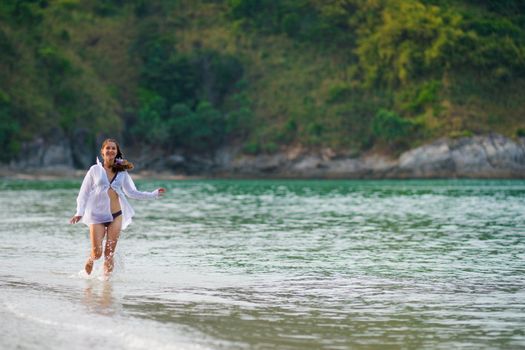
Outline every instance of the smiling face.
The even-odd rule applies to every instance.
[[[116,156],[119,152],[118,146],[116,142],[110,141],[105,141],[102,146],[101,150],[101,154],[105,162],[110,163],[108,164],[113,164],[114,161]]]

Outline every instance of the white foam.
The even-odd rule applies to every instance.
[[[0,314],[7,315],[6,321],[13,320],[5,324],[2,333],[6,335],[20,333],[20,324],[23,330],[31,330],[30,334],[22,330],[23,337],[17,340],[11,339],[13,347],[67,349],[74,348],[79,350],[96,348],[129,349],[188,349],[192,350],[211,349],[208,345],[196,343],[193,339],[203,339],[202,335],[197,335],[193,330],[173,324],[162,324],[155,321],[140,319],[123,315],[119,312],[109,313],[102,313],[104,295],[95,295],[102,300],[89,301],[83,300],[83,304],[48,295],[40,296],[29,293],[21,298],[19,291],[10,295],[4,294],[3,306]],[[114,308],[110,299],[107,309]],[[93,307],[93,303],[99,303],[99,309]],[[105,286],[111,288],[110,282],[106,282]],[[184,334],[194,334],[191,338]],[[16,325],[16,329],[8,329]]]
[[[76,278],[88,280],[97,279],[101,281],[116,280],[122,280],[125,273],[125,265],[124,258],[120,253],[116,253],[114,257],[114,268],[110,276],[105,275],[103,269],[103,258],[99,259],[94,262],[94,266],[91,274],[87,274],[86,269],[82,269],[76,273],[69,275],[69,278],[77,279]]]

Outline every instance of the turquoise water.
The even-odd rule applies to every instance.
[[[166,197],[155,201],[131,201],[137,213],[133,224],[122,235],[118,246],[117,269],[109,282],[101,278],[101,261],[90,279],[79,273],[89,252],[88,227],[67,223],[73,212],[80,181],[26,181],[0,180],[0,349],[88,349],[97,348],[132,349],[512,349],[525,348],[525,181],[232,181],[137,181],[138,188],[149,191],[161,185],[168,189]]]

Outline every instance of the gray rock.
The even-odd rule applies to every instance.
[[[518,171],[523,171],[525,164],[525,144],[519,141],[515,142],[500,135],[489,135],[491,136],[481,140],[481,145],[484,147],[487,160],[492,166],[494,168],[507,168]]]
[[[432,143],[405,152],[397,159],[390,158],[376,154],[359,157],[342,157],[330,152],[323,151],[315,153],[305,151],[299,148],[293,149],[293,157],[290,152],[271,155],[247,156],[237,156],[230,168],[224,167],[225,172],[234,169],[234,173],[255,176],[272,176],[299,177],[303,178],[314,177],[361,178],[426,178],[471,177],[489,178],[500,177],[525,177],[525,138],[521,138],[517,142],[500,135],[493,134],[485,136],[479,136],[457,139],[441,138]]]
[[[458,145],[452,149],[449,155],[451,159],[457,174],[470,174],[491,172],[492,168],[488,161],[485,150],[480,142],[473,142],[469,139],[465,139],[460,141]]]
[[[172,155],[167,157],[166,160],[166,165],[171,168],[174,168],[182,166],[186,163],[186,158],[181,154],[174,154]]]
[[[409,174],[418,177],[430,177],[434,175],[440,175],[447,172],[451,174],[455,172],[455,166],[450,156],[450,149],[448,141],[445,139],[440,139],[433,143],[403,153],[399,158],[399,165],[397,171],[400,174]]]
[[[510,139],[496,134],[457,139],[441,139],[433,143],[403,153],[399,159],[399,169],[398,173],[406,176],[423,177],[523,177],[525,169],[525,148],[523,144],[517,143]]]
[[[238,147],[224,147],[217,150],[214,157],[214,161],[218,169],[230,169],[235,158],[240,151]]]
[[[193,156],[188,156],[188,160],[185,165],[184,169],[187,173],[192,174],[208,174],[213,173],[216,166],[212,155],[191,155]]]
[[[286,158],[286,155],[282,154],[277,154],[273,155],[268,155],[246,156],[237,157],[232,163],[232,167],[235,172],[241,174],[263,174],[278,173],[285,172],[286,166],[289,165]]]
[[[45,151],[45,142],[43,138],[37,138],[29,142],[22,144],[22,150],[18,158],[11,162],[11,168],[37,168],[42,166],[42,161],[43,155]]]
[[[384,156],[378,155],[371,155],[364,157],[360,158],[363,168],[367,170],[367,171],[371,171],[379,173],[384,173],[388,172],[397,167],[399,162],[397,160],[389,158]]]
[[[73,161],[71,149],[71,146],[68,140],[63,137],[56,137],[51,140],[47,141],[42,138],[37,138],[30,142],[26,143],[22,146],[22,151],[19,159],[11,163],[11,167],[17,169],[58,169],[60,168],[69,169],[73,168]]]
[[[323,160],[320,158],[316,156],[310,155],[312,156],[306,156],[291,165],[290,170],[297,173],[301,174],[305,172],[312,171],[323,167]]]
[[[41,163],[42,167],[64,166],[69,168],[73,167],[71,148],[68,142],[61,142],[57,144],[52,144],[47,147],[44,151]]]
[[[348,158],[346,159],[339,159],[330,161],[327,165],[327,168],[325,176],[330,177],[348,177],[351,173],[353,177],[360,177],[367,172],[364,163],[361,159],[353,158]]]

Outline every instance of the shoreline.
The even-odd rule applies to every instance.
[[[54,180],[82,180],[88,170],[70,169],[32,169],[22,170],[4,169],[0,168],[0,180],[26,180],[30,181],[37,180],[45,181]],[[165,172],[154,172],[145,170],[131,173],[134,179],[143,180],[141,179],[154,180],[189,180],[202,179],[207,178],[202,176],[190,176]]]
[[[442,138],[416,148],[408,150],[396,157],[381,154],[376,152],[354,157],[336,153],[329,149],[311,150],[299,148],[287,149],[271,154],[245,155],[234,149],[222,149],[206,157],[174,155],[164,157],[157,153],[155,162],[147,162],[137,154],[136,168],[130,173],[135,179],[180,180],[205,179],[462,179],[525,179],[525,137],[514,140],[497,134],[456,139]],[[41,159],[27,159],[23,162],[0,165],[0,178],[26,179],[30,180],[73,179],[83,178],[90,165],[86,160],[86,170],[74,169],[72,159],[50,157],[51,160],[44,161],[45,157]],[[67,154],[66,148],[59,155]]]
[[[365,180],[450,180],[525,180],[525,176],[494,176],[490,175],[468,176],[459,176],[456,174],[433,176],[383,176],[386,174],[367,176],[300,176],[289,174],[267,174],[263,176],[254,174],[234,174],[228,173],[200,175],[192,175],[176,174],[171,172],[165,171],[160,172],[147,170],[143,170],[130,173],[134,180],[169,181],[210,180],[313,180]],[[52,181],[65,180],[74,180],[81,181],[86,173],[86,170],[70,169],[40,169],[22,170],[4,169],[0,168],[0,180]]]

